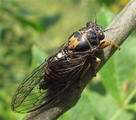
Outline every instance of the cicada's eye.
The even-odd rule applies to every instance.
[[[97,35],[97,37],[100,39],[98,40],[102,40],[106,37],[105,36],[103,32],[99,32]]]
[[[90,22],[87,22],[86,25],[88,27],[92,27],[94,23]]]

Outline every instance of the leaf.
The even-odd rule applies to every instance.
[[[102,81],[107,91],[120,103],[122,103],[123,99],[123,93],[122,89],[123,85],[125,82],[133,80],[135,75],[136,67],[136,57],[135,53],[136,49],[135,46],[136,42],[134,37],[129,37],[126,41],[121,47],[121,50],[116,52],[110,59],[102,69],[100,72],[102,79]]]
[[[132,111],[136,112],[136,103],[132,104],[131,104],[126,107],[130,110],[134,110]]]
[[[4,6],[0,6],[1,9],[7,13],[12,17],[18,21],[22,24],[27,26],[28,25],[29,25],[39,32],[42,32],[43,31],[43,27],[40,21],[36,20],[30,20],[26,18],[26,17],[21,15],[17,12],[11,9],[7,8]]]
[[[99,24],[104,28],[106,28],[109,24],[115,17],[116,15],[111,11],[109,10],[111,9],[107,9],[109,8],[104,5],[100,10],[98,13],[98,24]]]
[[[96,92],[92,91],[88,90],[90,89],[85,89],[81,97],[81,98],[75,107],[70,110],[61,116],[58,120],[76,120],[74,119],[83,120],[110,120],[111,118],[114,114],[119,108],[118,104],[115,101],[109,94],[107,94],[103,96]],[[116,120],[128,120],[130,119],[130,115],[126,111],[122,111],[122,112],[118,117]]]
[[[121,50],[116,52],[110,59],[106,64],[100,71],[101,79],[102,77],[102,82],[104,85],[107,91],[121,104],[122,104],[124,100],[123,96],[127,95],[126,94],[126,92],[124,95],[122,88],[124,84],[133,79],[134,79],[134,75],[136,70],[136,56],[134,51],[136,51],[136,50],[135,46],[136,42],[134,39],[134,37],[129,37],[126,41],[121,47]],[[105,6],[101,8],[98,14],[98,23],[104,27],[105,29],[106,27],[114,18],[116,16]]]
[[[38,46],[33,45],[32,48],[32,58],[33,56],[32,61],[32,69],[34,69],[44,61],[48,56],[48,54],[44,52],[44,51],[37,47]]]

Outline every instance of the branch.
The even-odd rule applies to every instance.
[[[81,81],[81,85],[79,88],[79,83],[77,82],[75,82],[71,85],[69,87],[61,97],[61,99],[56,106],[52,106],[52,103],[50,103],[40,109],[35,111],[28,114],[27,115],[23,120],[56,120],[58,117],[71,108],[76,105],[77,101],[78,101],[83,90],[87,85],[92,78],[93,78],[93,74],[92,69],[89,69]],[[131,0],[128,4],[113,21],[108,27],[107,29],[110,28],[115,28],[106,32],[105,34],[106,38],[104,39],[114,41],[116,44],[121,45],[124,41],[131,33],[136,27],[136,0]],[[116,50],[114,47],[110,46],[103,50],[103,54],[98,55],[98,56],[101,60],[102,61],[100,66],[99,66],[98,70],[100,70],[100,69],[112,55],[115,51]]]

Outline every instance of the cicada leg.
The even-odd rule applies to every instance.
[[[81,80],[82,78],[89,68],[90,68],[91,64],[90,62],[83,72],[80,77]]]
[[[101,60],[97,57],[93,57],[93,58],[96,63],[96,64],[93,68],[93,72],[95,73],[93,73],[95,77],[96,75],[96,70],[100,64]],[[81,75],[80,78],[80,80],[91,66],[91,63],[88,64],[88,65]]]
[[[92,68],[93,70],[93,75],[96,76],[96,70],[100,64],[101,60],[97,57],[93,57],[93,59],[96,63],[96,65]],[[86,67],[80,76],[79,81],[79,86],[81,86],[81,79],[82,79],[84,75],[91,66],[91,63],[88,63],[87,67]]]
[[[82,73],[79,78],[79,86],[80,88],[82,83],[81,80],[89,68],[90,68],[91,64],[92,63],[88,63],[87,67],[86,67]]]
[[[96,63],[96,64],[93,68],[94,76],[96,76],[96,70],[100,64],[101,63],[101,59],[97,57],[93,57],[93,58]]]
[[[102,49],[110,45],[114,46],[118,48],[120,51],[120,47],[113,42],[111,41],[106,40],[108,41],[104,41],[101,43],[100,44],[98,47],[98,49]]]

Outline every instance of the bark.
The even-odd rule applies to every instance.
[[[61,115],[68,110],[74,106],[75,106],[78,101],[83,90],[94,76],[91,68],[86,73],[81,81],[81,85],[79,88],[79,83],[74,83],[64,92],[66,93],[61,96],[61,100],[57,105],[53,106],[52,107],[52,103],[50,103],[42,108],[33,112],[29,113],[23,120],[55,120]],[[105,36],[106,36],[105,40],[110,40],[114,42],[118,45],[120,46],[125,40],[132,32],[136,27],[136,0],[131,0],[126,6],[112,22],[107,28],[107,29],[112,28],[114,28],[105,32]],[[101,68],[112,55],[116,50],[116,48],[111,46],[109,46],[102,51],[104,52],[98,55],[98,56],[101,60],[102,61],[101,64],[97,70],[98,72]]]

